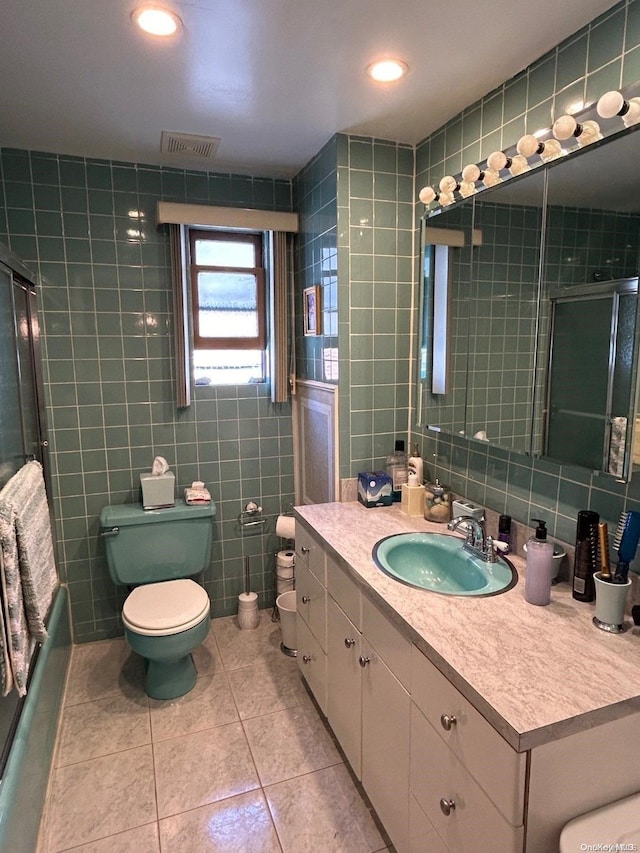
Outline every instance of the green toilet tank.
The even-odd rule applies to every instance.
[[[216,511],[214,502],[207,505],[187,505],[179,499],[174,507],[145,511],[140,504],[124,504],[104,507],[100,514],[101,533],[105,546],[109,571],[115,584],[133,586],[181,578],[187,578],[199,573],[208,565],[211,549],[213,520]]]

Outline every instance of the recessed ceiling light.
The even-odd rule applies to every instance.
[[[132,18],[139,28],[151,35],[162,37],[169,37],[175,34],[179,28],[181,21],[179,17],[171,11],[163,8],[152,6],[145,6],[135,10],[132,14]]]
[[[408,71],[408,67],[406,63],[402,61],[393,59],[388,59],[372,63],[367,69],[367,74],[373,79],[379,82],[392,82],[397,80],[404,76]]]

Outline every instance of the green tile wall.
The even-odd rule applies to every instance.
[[[358,471],[381,467],[397,436],[406,439],[409,407],[410,334],[414,274],[413,193],[414,148],[386,141],[340,134],[334,137],[294,179],[294,205],[301,217],[301,233],[296,256],[296,302],[301,311],[303,288],[321,284],[323,299],[323,333],[316,337],[300,337],[297,341],[297,367],[300,377],[339,384],[340,477],[354,477]]]
[[[428,184],[436,185],[444,174],[457,174],[469,162],[479,162],[494,150],[514,145],[522,134],[548,126],[577,98],[592,102],[607,90],[623,87],[640,80],[640,0],[623,0],[513,78],[461,112],[416,148],[416,190]],[[611,524],[615,524],[622,508],[640,508],[640,476],[623,485],[578,469],[505,451],[455,436],[435,436],[413,426],[415,434],[422,444],[431,473],[447,481],[456,492],[500,512],[508,512],[523,523],[534,517],[546,517],[551,534],[569,543],[575,539],[575,519],[579,509],[592,508]]]
[[[339,139],[336,135],[323,148],[298,174],[293,181],[294,209],[299,213],[300,231],[296,242],[295,263],[296,297],[296,313],[299,321],[296,339],[296,368],[299,378],[338,384],[338,264],[337,231],[337,150]],[[321,286],[321,326],[319,335],[305,337],[302,332],[303,289],[314,286]]]
[[[263,608],[274,601],[273,555],[281,541],[274,536],[274,518],[293,503],[293,465],[290,405],[271,403],[267,385],[197,388],[190,409],[176,410],[172,372],[172,322],[167,233],[155,225],[155,209],[158,199],[291,211],[291,182],[225,174],[211,174],[109,161],[98,161],[5,149],[0,152],[0,238],[45,280],[40,298],[43,350],[57,531],[62,559],[61,571],[69,586],[75,641],[85,641],[120,635],[119,611],[123,596],[110,581],[98,535],[98,516],[103,504],[137,501],[140,472],[148,470],[155,455],[165,455],[175,473],[178,493],[195,478],[207,482],[217,506],[213,553],[203,578],[217,616],[237,612],[237,596],[243,589],[244,558],[250,556],[251,584]],[[269,525],[259,534],[242,534],[236,518],[248,499],[259,499],[269,517]]]
[[[340,477],[354,477],[359,471],[383,468],[385,458],[393,449],[396,436],[407,440],[411,338],[408,331],[411,327],[414,267],[413,205],[410,200],[413,186],[414,151],[411,147],[383,140],[341,135],[338,148],[338,245],[339,278],[338,291],[340,382],[339,407],[340,443]]]

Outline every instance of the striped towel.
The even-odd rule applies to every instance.
[[[36,642],[43,642],[47,636],[45,621],[55,590],[59,583],[56,571],[49,513],[42,469],[40,462],[32,461],[23,466],[9,481],[0,492],[0,545],[2,556],[2,584],[9,642],[8,651],[13,679],[19,695],[25,695],[30,659]],[[11,689],[5,677],[4,695]]]

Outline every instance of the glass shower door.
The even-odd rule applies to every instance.
[[[637,291],[629,292],[630,286],[626,281],[619,288],[613,282],[608,292],[554,299],[548,385],[545,455],[557,460],[619,475],[623,474],[622,465],[618,471],[612,467],[612,428],[620,433],[623,455],[627,434],[627,425],[632,414],[632,381],[635,352],[635,321],[637,309]]]

